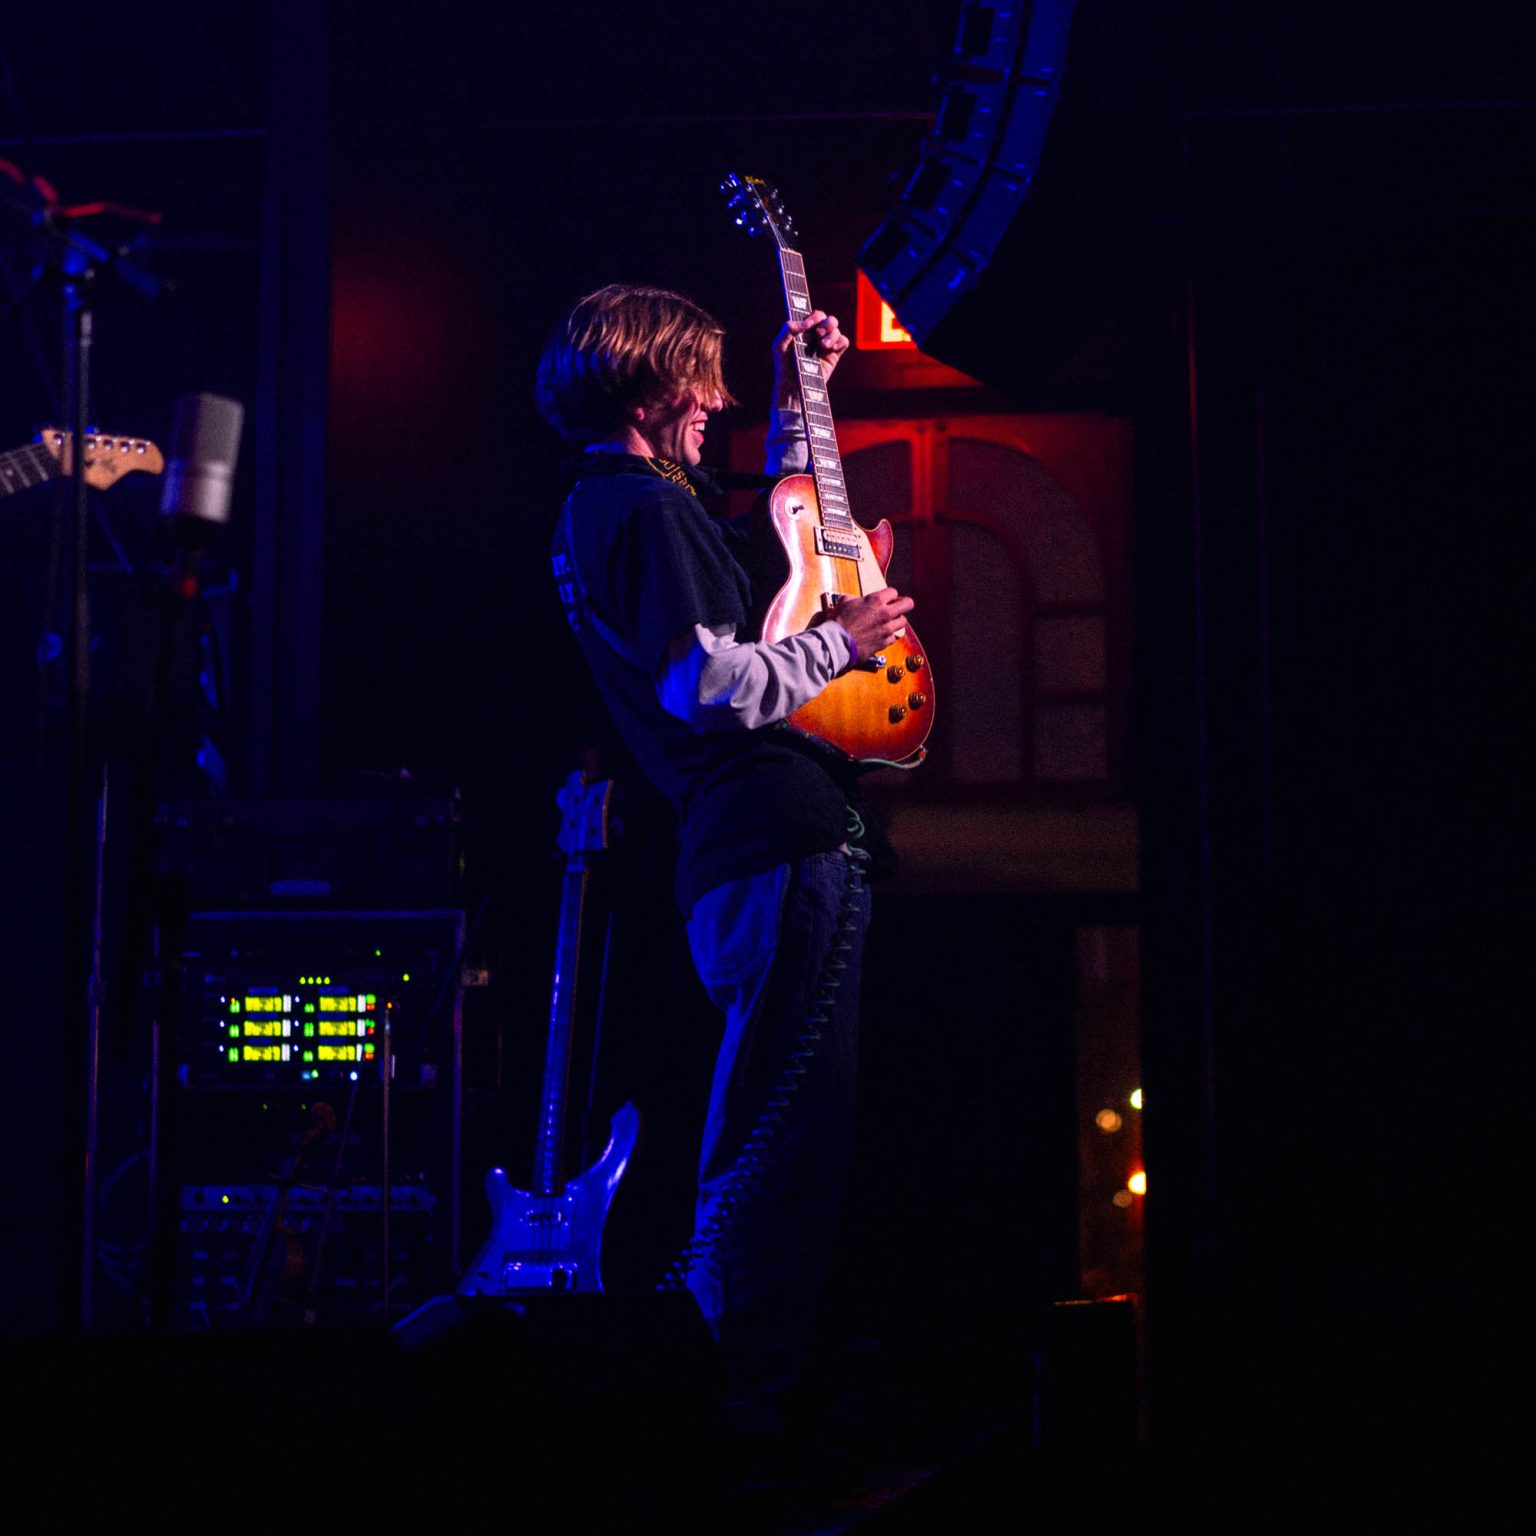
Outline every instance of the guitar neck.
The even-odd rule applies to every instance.
[[[563,1187],[564,1140],[577,992],[577,969],[581,948],[581,933],[588,872],[585,863],[572,859],[564,876],[538,1137],[535,1155],[534,1193],[547,1197],[559,1195]]]
[[[61,478],[64,472],[58,461],[42,443],[34,443],[0,453],[0,499],[52,479]]]
[[[833,528],[851,530],[853,525],[830,403],[820,362],[802,336],[795,336],[792,345],[806,421],[811,463],[823,525]],[[781,244],[778,253],[788,313],[792,321],[801,320],[813,312],[803,260],[799,253]]]

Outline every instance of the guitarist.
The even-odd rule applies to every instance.
[[[680,844],[676,890],[700,978],[726,1016],[703,1138],[694,1237],[678,1268],[716,1337],[743,1423],[772,1425],[774,1398],[798,1373],[824,1277],[850,1150],[860,962],[869,909],[864,874],[890,866],[891,853],[854,792],[855,764],[781,722],[845,670],[889,644],[914,604],[891,588],[843,601],[825,621],[769,645],[752,637],[748,615],[762,612],[770,593],[754,592],[738,534],[717,512],[723,498],[699,459],[708,421],[731,400],[722,377],[722,327],[690,300],[665,290],[611,285],[578,301],[552,336],[539,366],[537,393],[542,414],[583,452],[568,468],[568,492],[552,546],[554,575],[568,618],[610,710],[641,768],[679,810]],[[808,460],[797,373],[788,356],[795,335],[807,332],[828,378],[849,344],[834,318],[817,309],[778,336],[767,473],[797,473]]]

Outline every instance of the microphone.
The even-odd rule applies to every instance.
[[[242,403],[205,392],[178,398],[160,508],[162,517],[180,520],[184,526],[191,522],[224,527],[229,521],[233,480],[245,410]]]

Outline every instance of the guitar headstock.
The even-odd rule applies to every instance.
[[[569,775],[557,798],[563,816],[557,845],[566,854],[568,867],[578,866],[585,862],[586,855],[606,849],[610,841],[609,812],[613,788],[613,780],[590,780],[587,774],[578,770]]]
[[[767,235],[781,248],[789,248],[798,233],[777,189],[759,177],[730,172],[721,183],[721,189],[736,225],[755,237]]]
[[[85,438],[84,479],[95,489],[106,490],[125,474],[139,472],[159,474],[164,470],[164,459],[160,449],[150,440],[91,434]],[[38,442],[60,466],[61,474],[71,474],[73,459],[73,433],[46,427],[38,435]]]

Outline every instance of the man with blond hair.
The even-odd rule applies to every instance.
[[[867,867],[888,861],[889,849],[862,811],[848,761],[784,722],[843,671],[889,644],[913,603],[890,588],[842,602],[826,621],[769,644],[750,632],[770,593],[756,592],[743,560],[741,534],[717,515],[718,488],[699,462],[709,418],[731,401],[722,374],[722,328],[692,301],[666,290],[612,285],[580,299],[551,339],[539,367],[538,400],[545,417],[579,448],[553,544],[554,575],[572,627],[616,723],[643,770],[679,811],[677,891],[699,977],[726,1017],[705,1124],[694,1235],[676,1273],[694,1294],[719,1344],[733,1397],[749,1420],[797,1376],[828,1259],[850,1151],[860,961],[868,916]],[[808,458],[797,373],[788,356],[795,336],[805,332],[829,378],[848,344],[835,318],[818,310],[778,335],[767,473],[799,472]]]

